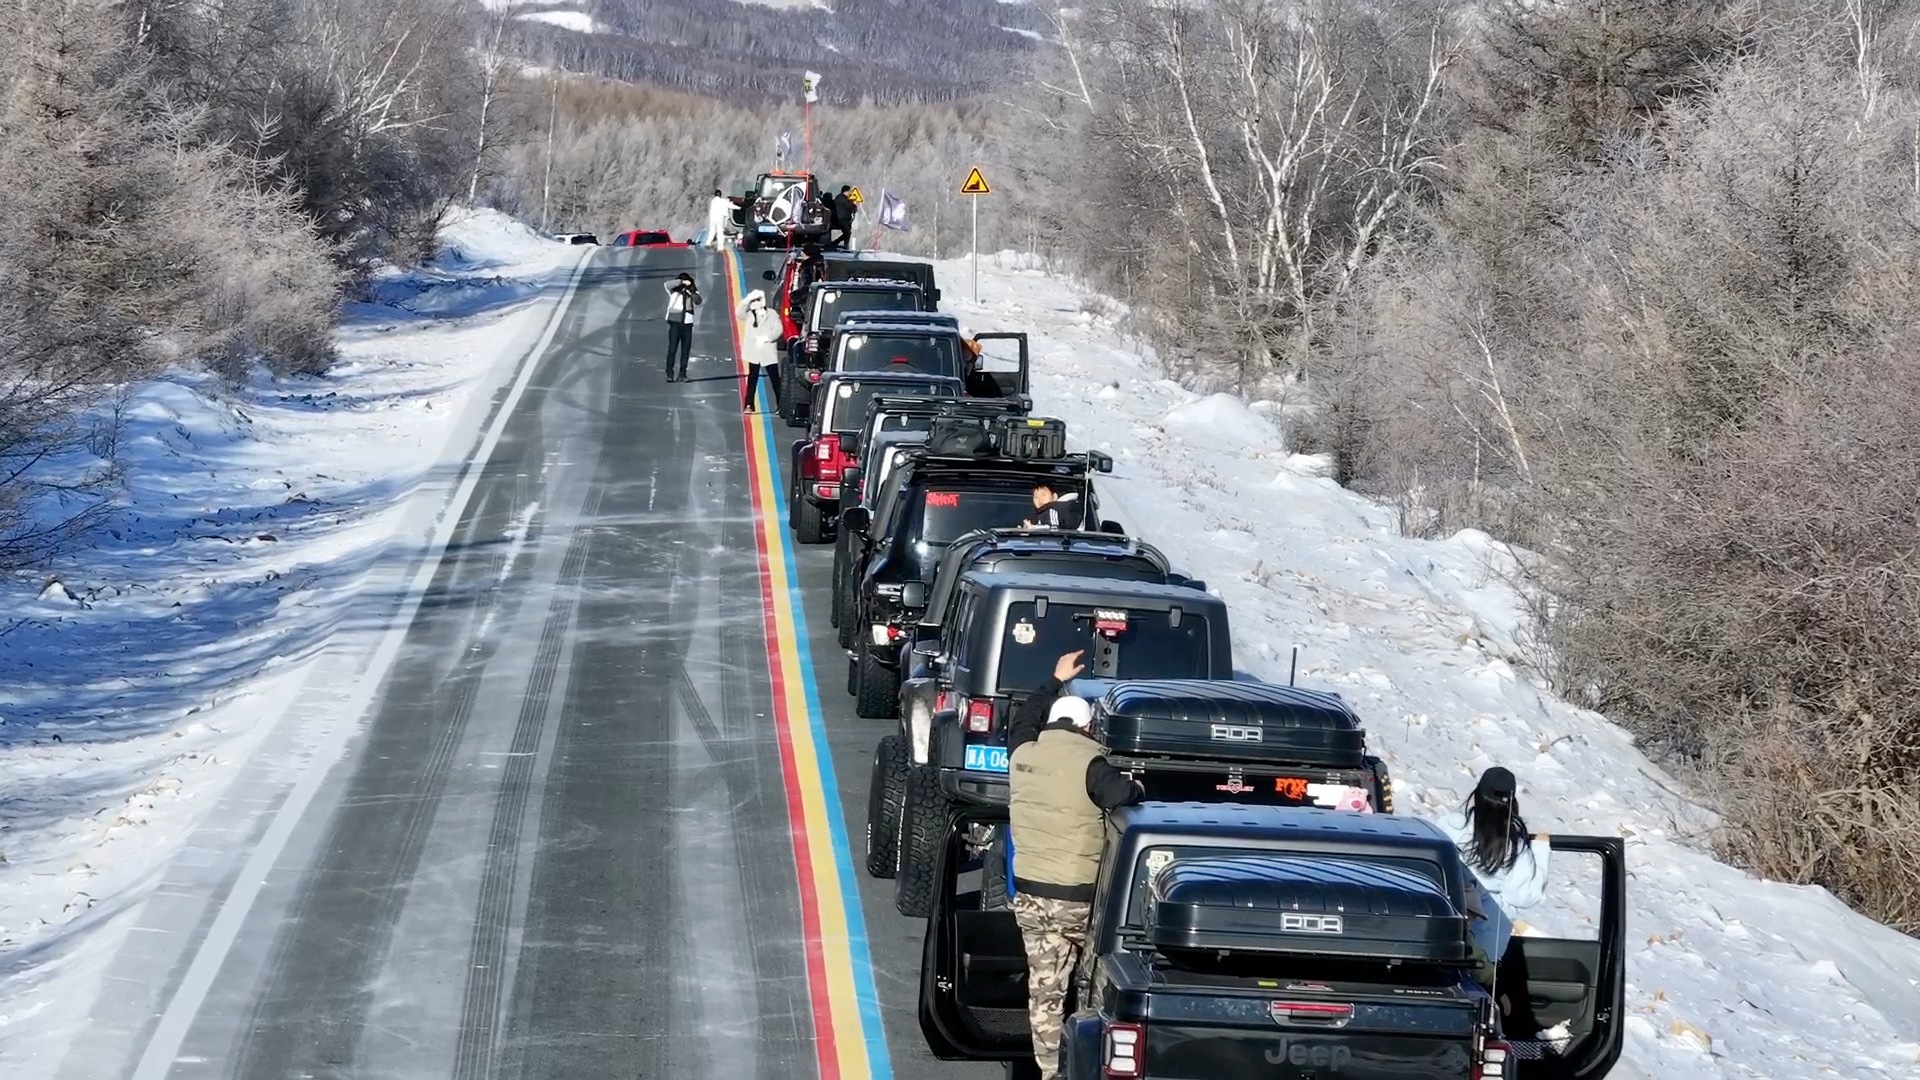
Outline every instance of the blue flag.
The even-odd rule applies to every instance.
[[[899,231],[910,231],[908,219],[906,202],[890,192],[883,191],[879,218],[879,222],[883,227]]]

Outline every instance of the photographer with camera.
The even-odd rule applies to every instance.
[[[667,323],[668,337],[666,360],[666,374],[669,382],[686,381],[688,362],[690,358],[693,324],[697,307],[703,300],[691,274],[683,272],[664,286],[668,294],[665,317]]]

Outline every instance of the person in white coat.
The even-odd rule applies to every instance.
[[[1485,967],[1498,966],[1512,932],[1511,912],[1533,906],[1544,898],[1550,866],[1551,846],[1547,834],[1530,834],[1517,804],[1517,783],[1511,770],[1496,766],[1485,771],[1461,810],[1434,823],[1455,843],[1473,874],[1467,899],[1473,921],[1475,945]]]
[[[763,368],[768,369],[768,385],[777,410],[779,406],[779,382],[776,371],[782,327],[780,316],[768,306],[763,291],[756,289],[749,292],[737,307],[740,324],[741,361],[747,365],[742,398],[743,412],[753,412],[757,388]]]
[[[727,225],[730,219],[734,204],[719,189],[715,189],[709,205],[706,236],[707,246],[714,250],[720,250],[724,245]]]

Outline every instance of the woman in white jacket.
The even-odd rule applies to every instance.
[[[757,289],[749,292],[736,308],[740,323],[740,358],[747,366],[742,398],[743,412],[753,412],[756,390],[763,368],[772,369],[778,365],[778,344],[783,329],[779,315],[768,307],[764,293]],[[779,406],[779,381],[775,372],[768,370],[768,385],[777,410]]]
[[[1511,771],[1497,766],[1486,770],[1461,810],[1434,823],[1455,843],[1473,874],[1467,899],[1473,921],[1472,931],[1484,975],[1490,979],[1504,952],[1512,932],[1511,912],[1535,905],[1545,896],[1552,850],[1547,834],[1530,834],[1517,806],[1517,784]]]

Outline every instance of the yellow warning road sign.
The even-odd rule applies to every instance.
[[[964,195],[985,195],[990,193],[989,185],[978,167],[973,167],[960,189],[960,193]]]
[[[858,187],[852,187],[848,194],[849,199],[856,205],[864,205],[864,195]]]

